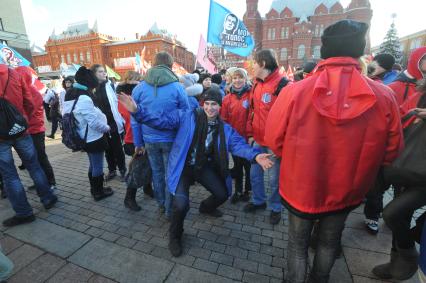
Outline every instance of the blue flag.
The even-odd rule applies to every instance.
[[[25,66],[29,66],[31,63],[16,51],[10,47],[2,44],[0,44],[0,64],[4,64],[8,65],[12,67]]]
[[[207,41],[208,42],[221,47],[228,51],[241,56],[250,56],[255,45],[253,38],[244,24],[237,16],[224,7],[220,5],[213,0],[210,0],[210,6],[209,19]]]

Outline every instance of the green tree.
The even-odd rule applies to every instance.
[[[380,53],[387,53],[393,55],[395,58],[396,63],[400,63],[402,56],[401,48],[399,38],[397,35],[397,30],[396,30],[394,21],[393,21],[384,39],[384,40],[380,46]],[[394,18],[397,16],[395,14],[391,16]]]

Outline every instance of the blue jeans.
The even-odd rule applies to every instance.
[[[88,154],[89,162],[89,175],[90,173],[92,177],[97,177],[103,175],[104,150],[100,152],[86,153]]]
[[[268,175],[269,182],[269,186],[271,191],[271,195],[269,199],[269,204],[272,211],[277,212],[281,212],[282,209],[281,198],[279,194],[279,183],[280,165],[281,159],[277,158],[273,155],[271,159],[274,163],[273,167],[265,171]],[[256,205],[258,205],[266,203],[266,195],[264,183],[264,172],[261,166],[256,163],[252,164],[250,172],[250,177],[252,189],[252,202]],[[273,153],[269,148],[261,146],[255,142],[252,147],[260,149],[261,153]]]
[[[172,202],[172,198],[167,185],[167,172],[168,160],[169,156],[173,143],[171,142],[159,142],[157,143],[146,143],[144,148],[148,151],[148,156],[152,170],[153,183],[154,191],[154,195],[156,199],[160,206],[164,206],[166,215],[169,216],[171,215]]]
[[[3,177],[4,186],[10,202],[17,216],[28,216],[33,214],[32,208],[28,202],[25,191],[16,169],[11,149],[14,148],[18,154],[33,180],[36,187],[38,196],[43,204],[47,204],[55,197],[51,189],[47,178],[38,161],[36,152],[31,136],[27,135],[14,140],[2,141],[0,143],[0,173]]]

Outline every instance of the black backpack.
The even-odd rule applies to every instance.
[[[88,125],[87,125],[85,133],[84,139],[81,138],[78,133],[78,122],[74,116],[73,111],[77,103],[80,96],[78,96],[75,100],[70,112],[63,115],[62,120],[62,143],[67,147],[73,150],[81,150],[85,147],[87,138],[88,130]]]
[[[15,106],[5,99],[6,90],[8,86],[10,76],[10,72],[8,68],[8,75],[7,80],[5,86],[3,90],[3,97],[0,96],[0,139],[6,140],[10,140],[15,139],[21,136],[25,133],[28,128],[28,124],[26,120],[23,115],[19,112]]]

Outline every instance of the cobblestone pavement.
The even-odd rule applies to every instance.
[[[0,226],[1,236],[0,242],[5,252],[15,264],[14,274],[8,282],[132,282],[256,282],[282,282],[286,266],[287,228],[287,214],[283,212],[283,219],[279,225],[273,226],[268,223],[269,211],[248,214],[242,213],[243,203],[232,205],[228,202],[221,207],[224,217],[215,219],[199,215],[198,208],[200,202],[208,193],[200,186],[191,187],[191,208],[185,221],[184,255],[178,258],[172,258],[167,248],[168,224],[159,212],[155,201],[139,192],[137,199],[143,208],[141,212],[131,212],[122,205],[126,186],[116,179],[108,183],[116,190],[114,196],[95,203],[90,196],[87,175],[87,156],[83,152],[72,153],[57,140],[48,140],[47,151],[57,177],[59,201],[55,208],[45,212],[34,192],[29,192],[28,196],[38,218],[34,223],[8,229]],[[358,208],[350,214],[343,236],[343,256],[337,260],[332,271],[330,282],[344,283],[349,282],[378,282],[370,272],[375,264],[385,262],[389,256],[391,237],[390,232],[381,221],[380,232],[377,236],[370,235],[364,230],[362,208]],[[0,219],[12,216],[13,212],[7,200],[0,200]],[[20,171],[21,177],[26,187],[31,184],[28,173]],[[406,282],[418,282],[417,276]]]

